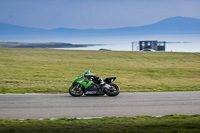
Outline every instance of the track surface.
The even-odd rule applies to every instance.
[[[68,94],[4,94],[0,94],[0,118],[15,118],[19,119],[34,118],[50,118],[67,117],[71,118],[76,117],[93,117],[116,116],[127,116],[148,115],[159,116],[169,114],[189,114],[187,115],[196,114],[200,114],[200,92],[194,91],[192,92],[164,92],[142,93],[120,93],[117,97],[99,96],[90,96],[76,97],[72,97]]]

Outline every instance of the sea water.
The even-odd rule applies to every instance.
[[[27,42],[62,42],[76,44],[100,44],[98,45],[90,46],[86,47],[72,48],[60,48],[58,49],[63,49],[84,50],[92,50],[107,49],[115,51],[132,51],[132,42],[136,42],[144,40],[153,40],[170,42],[171,43],[166,43],[166,51],[183,52],[200,52],[200,34],[185,34],[177,35],[173,34],[171,35],[141,35],[121,36],[89,36],[91,37],[85,36],[64,36],[66,35],[58,36],[0,36],[0,42],[4,41]]]
[[[69,41],[76,44],[81,44],[79,43],[86,44],[105,44],[103,45],[91,46],[87,47],[77,48],[61,48],[64,49],[85,50],[92,50],[107,49],[117,51],[132,51],[132,43],[133,41],[136,45],[139,41],[146,40],[150,40],[165,41],[170,43],[166,43],[166,51],[183,52],[200,52],[200,36],[199,34],[195,34],[193,35],[145,35],[125,36],[120,36],[104,37],[84,38],[80,38],[72,39],[74,38],[69,39]]]

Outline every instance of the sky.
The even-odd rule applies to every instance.
[[[200,0],[0,0],[0,22],[18,25],[22,26],[40,28],[44,29],[63,28],[90,29],[102,29],[113,28],[128,27],[141,26],[151,24],[162,20],[171,17],[179,16],[188,17],[200,18]]]

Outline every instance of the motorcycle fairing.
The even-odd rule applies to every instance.
[[[77,83],[85,87],[86,88],[87,88],[94,82],[90,80],[84,80],[83,78],[79,77],[75,78],[75,80],[73,82],[73,84],[76,84]]]

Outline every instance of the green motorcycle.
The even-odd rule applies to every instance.
[[[116,78],[117,77],[108,77],[105,79],[104,80],[105,84],[102,86],[98,80],[94,80],[96,79],[92,76],[86,78],[88,79],[83,78],[82,75],[80,76],[75,78],[73,82],[72,81],[72,85],[69,89],[70,96],[71,95],[76,97],[84,95],[103,95],[105,94],[109,96],[116,96],[120,93],[120,89],[117,85],[112,83]]]

